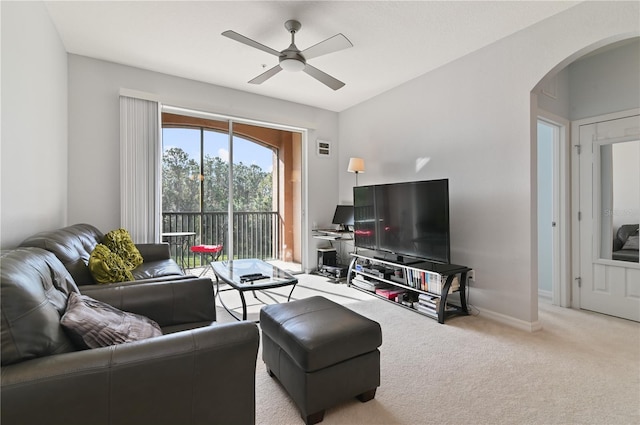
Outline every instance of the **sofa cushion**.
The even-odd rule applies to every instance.
[[[627,240],[624,244],[622,248],[624,250],[639,250],[639,236],[637,235],[632,235],[634,236],[629,236]]]
[[[113,283],[134,280],[130,269],[123,259],[119,256],[111,251],[109,248],[102,244],[97,244],[90,256],[89,263],[89,269],[95,281],[99,283]]]
[[[67,330],[71,338],[79,348],[96,348],[136,341],[162,335],[162,331],[156,322],[146,317],[132,313],[121,311],[107,304],[84,295],[73,293],[69,297],[66,310],[60,322],[63,327]]]
[[[64,313],[67,298],[70,293],[76,293],[78,289],[66,268],[54,254],[43,249],[28,247],[3,252],[0,259],[1,341],[1,361],[3,366],[21,361],[49,355],[75,351],[76,349],[60,325],[60,318]]]
[[[168,259],[166,260],[151,261],[145,262],[133,270],[131,272],[135,280],[156,279],[165,277],[182,278],[188,277],[184,273],[178,264],[174,260]]]
[[[143,263],[143,258],[133,241],[128,231],[124,228],[120,228],[109,232],[105,235],[103,243],[105,245],[114,253],[121,257],[129,269],[131,270]]]

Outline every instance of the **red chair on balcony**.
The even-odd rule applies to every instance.
[[[209,257],[209,261],[206,262],[206,266],[200,274],[199,276],[204,276],[211,267],[210,263],[218,260],[222,253],[223,245],[195,245],[190,247],[191,252],[199,254],[203,254]]]

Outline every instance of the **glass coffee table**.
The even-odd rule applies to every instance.
[[[256,299],[255,291],[275,288],[292,285],[292,288],[287,299],[289,301],[298,281],[295,277],[277,267],[258,259],[240,259],[238,260],[212,262],[211,266],[216,277],[216,293],[218,296],[221,291],[232,290],[238,290],[241,299],[243,311],[241,319],[226,306],[219,295],[218,298],[225,309],[237,320],[247,320],[247,304],[244,296],[244,292],[251,291]],[[221,280],[232,288],[220,290],[219,285]]]

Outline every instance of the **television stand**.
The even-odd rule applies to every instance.
[[[424,261],[408,264],[390,261],[367,255],[352,253],[352,259],[347,274],[347,285],[371,294],[423,315],[436,319],[439,323],[443,324],[446,318],[455,315],[469,315],[466,298],[467,273],[472,270],[465,266]],[[448,296],[457,294],[452,301]]]

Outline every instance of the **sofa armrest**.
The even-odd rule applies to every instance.
[[[213,283],[209,278],[184,277],[179,279],[160,281],[143,282],[137,281],[114,285],[85,285],[80,287],[81,293],[90,297],[109,304],[121,310],[139,314],[150,318],[158,323],[161,327],[196,322],[212,322],[216,320],[216,313]]]
[[[170,247],[168,243],[144,243],[142,244],[136,244],[136,246],[142,256],[144,261],[154,261],[170,259]]]
[[[96,349],[50,356],[2,367],[2,424],[167,424],[190,423],[227,424],[232,423],[255,424],[255,371],[259,337],[257,325],[247,322],[239,322],[196,329],[137,342]]]

